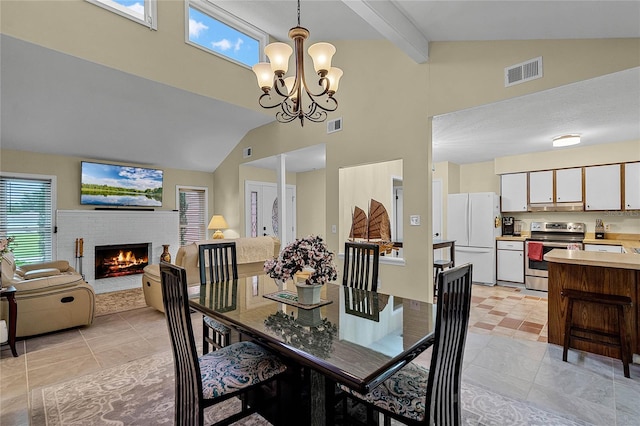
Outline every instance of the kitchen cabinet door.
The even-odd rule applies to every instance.
[[[500,281],[506,281],[520,283],[524,283],[524,250],[497,250],[497,279]]]
[[[585,167],[585,210],[621,210],[621,164],[615,164],[613,165],[597,166]]]
[[[527,173],[517,173],[513,174],[509,174],[501,175],[501,212],[518,212],[527,211]]]
[[[529,202],[533,204],[540,203],[553,203],[553,171],[551,170],[546,171],[530,172],[529,175]]]
[[[625,210],[636,210],[640,209],[640,162],[636,162],[632,163],[625,163]]]
[[[582,168],[572,168],[570,169],[562,169],[556,170],[556,196],[555,201],[559,203],[572,202],[583,202]]]

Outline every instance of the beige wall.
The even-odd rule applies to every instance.
[[[544,170],[616,163],[640,161],[640,141],[628,141],[622,142],[590,146],[567,148],[559,150],[495,158],[495,175],[527,171]]]
[[[325,187],[326,181],[326,173],[325,169],[321,169],[297,174],[296,180],[297,184],[296,188],[297,230],[297,237],[300,238],[310,235],[318,235],[325,239],[327,230],[326,217],[326,211],[325,207],[326,193]]]
[[[52,175],[57,176],[57,209],[63,210],[84,209],[92,210],[96,207],[80,204],[81,160],[103,162],[105,161],[85,158],[35,153],[23,151],[0,150],[0,171],[5,172],[11,172],[31,174]],[[213,211],[213,174],[209,173],[157,167],[163,169],[163,199],[162,206],[156,210],[177,210],[175,191],[177,186],[193,186],[208,188],[209,198],[208,210],[211,215]],[[123,163],[118,164],[143,167],[154,167],[147,164]]]

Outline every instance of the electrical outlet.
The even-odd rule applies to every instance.
[[[606,224],[605,223],[604,228],[606,232],[610,232],[611,228],[611,225],[610,224]]]

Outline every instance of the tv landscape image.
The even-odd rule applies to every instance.
[[[106,206],[155,207],[162,207],[163,175],[163,170],[87,162],[82,162],[81,170],[82,174],[81,181],[81,204],[86,205]]]

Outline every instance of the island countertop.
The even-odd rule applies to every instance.
[[[577,265],[605,267],[625,269],[640,270],[640,254],[632,253],[616,253],[594,252],[579,250],[554,249],[544,255],[544,260],[553,263],[560,263]]]

